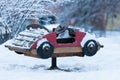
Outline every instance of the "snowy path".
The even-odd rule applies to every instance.
[[[106,37],[108,38],[99,38],[99,40],[103,45],[104,43],[104,48],[99,51],[96,55],[92,57],[88,57],[86,56],[82,58],[80,57],[72,57],[62,58],[58,58],[58,66],[63,69],[70,70],[72,71],[70,72],[68,72],[56,70],[52,71],[48,70],[45,70],[50,67],[50,59],[42,60],[43,59],[38,59],[15,54],[13,51],[10,51],[2,45],[0,47],[0,80],[120,80],[119,73],[120,75],[120,50],[120,37],[118,33],[113,33],[115,34],[108,34],[110,35]]]

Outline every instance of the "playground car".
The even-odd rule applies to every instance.
[[[72,28],[61,26],[60,25],[56,28],[53,28],[53,31],[49,31],[48,29],[43,26],[36,24],[30,24],[32,25],[28,25],[26,30],[22,32],[19,33],[15,38],[11,40],[11,43],[7,45],[8,44],[4,45],[11,50],[12,50],[19,54],[23,54],[27,56],[35,57],[45,59],[52,57],[53,58],[59,57],[72,56],[79,56],[83,57],[84,55],[91,56],[95,55],[100,48],[103,47],[97,40],[94,36],[88,33],[79,31],[79,30]]]

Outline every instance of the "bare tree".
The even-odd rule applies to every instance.
[[[38,17],[42,15],[48,14],[52,14],[49,9],[49,7],[54,6],[55,2],[50,0],[13,0],[15,1],[11,0],[1,0],[0,3],[0,11],[1,9],[0,15],[1,19],[2,19],[7,23],[7,27],[11,27],[12,31],[11,35],[12,33],[13,37],[15,33],[16,35],[20,30],[21,29],[25,27],[22,25],[26,19],[27,18],[34,17]]]
[[[83,27],[86,29],[90,28],[89,27],[89,26],[93,26],[92,28],[95,30],[100,30],[104,31],[106,28],[107,23],[108,19],[115,17],[119,12],[120,0],[75,0],[75,1],[73,0],[73,1],[66,3],[61,3],[64,5],[63,14],[60,18],[62,18],[64,23],[65,21],[67,25],[69,23],[70,25],[70,20],[73,20],[74,21],[74,25],[76,26]],[[59,20],[63,21],[60,19],[59,19]]]

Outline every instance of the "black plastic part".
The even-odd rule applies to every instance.
[[[57,66],[57,58],[55,57],[56,58],[51,58],[51,67],[48,69],[46,70],[58,70],[67,72],[71,72],[73,70],[67,69],[62,69]]]
[[[16,53],[21,55],[22,54],[24,53],[15,51]]]
[[[63,44],[67,43],[71,43],[75,42],[75,38],[71,38],[73,37],[69,38],[63,38],[57,39],[57,43],[63,43]]]
[[[49,70],[59,69],[57,66],[57,58],[52,58],[51,63],[51,68],[50,66]]]
[[[45,41],[47,42],[44,42],[38,47],[37,52],[38,56],[43,59],[47,59],[51,57],[53,53],[54,49],[53,45],[49,42]],[[49,46],[48,48],[48,46],[44,48],[43,49],[44,44],[48,44]]]
[[[88,56],[92,56],[96,54],[98,50],[98,43],[94,40],[88,40],[85,44],[83,48],[83,50],[84,54]],[[91,42],[95,44],[94,45],[90,44],[93,46],[92,49],[89,45]]]

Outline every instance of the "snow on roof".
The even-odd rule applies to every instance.
[[[49,30],[52,31],[53,29],[58,27],[60,25],[58,24],[51,24],[47,25],[43,25]]]

